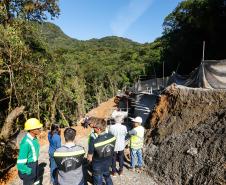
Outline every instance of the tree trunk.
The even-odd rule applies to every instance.
[[[70,126],[62,111],[60,109],[59,112],[61,116],[67,125],[68,126]]]
[[[4,141],[8,140],[11,135],[11,134],[13,130],[14,121],[18,116],[22,114],[25,108],[25,106],[20,106],[22,107],[17,107],[13,110],[10,113],[7,117],[1,131],[0,136],[0,140],[6,140]]]
[[[59,94],[55,94],[53,98],[53,100],[51,106],[51,116],[50,118],[51,126],[54,122],[55,123],[56,108],[57,101]],[[50,126],[50,125],[47,125],[47,127]]]

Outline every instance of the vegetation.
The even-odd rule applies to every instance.
[[[122,88],[131,86],[137,79],[140,75],[150,75],[161,76],[162,72],[163,60],[165,64],[165,74],[169,75],[174,69],[181,73],[190,73],[195,67],[199,65],[202,57],[202,44],[205,39],[206,43],[206,58],[211,59],[220,59],[225,58],[225,38],[226,26],[225,21],[226,15],[224,14],[225,8],[224,0],[187,0],[182,2],[176,7],[174,11],[167,16],[163,24],[164,30],[163,36],[157,39],[152,43],[140,44],[124,38],[116,37],[107,37],[100,39],[93,39],[86,41],[82,41],[68,37],[57,26],[53,24],[43,22],[49,13],[52,17],[57,17],[59,13],[58,1],[24,1],[6,0],[0,2],[0,112],[0,127],[2,127],[8,115],[17,107],[25,106],[23,113],[18,117],[18,125],[13,125],[14,131],[27,118],[33,116],[37,117],[48,126],[52,123],[56,121],[63,124],[70,124],[77,120],[93,107],[105,100],[115,95],[117,90]],[[0,133],[0,138],[3,138]]]
[[[164,27],[164,31],[162,39],[163,45],[164,46],[161,58],[162,61],[165,61],[166,70],[169,74],[172,70],[176,70],[182,74],[186,74],[190,72],[199,65],[202,59],[202,55],[203,41],[205,41],[206,48],[205,51],[205,59],[222,59],[226,58],[226,41],[226,0],[187,0],[180,3],[175,9],[175,10],[166,17],[163,25]]]
[[[0,3],[0,23],[4,25],[5,26],[11,23],[13,20],[18,19],[29,20],[38,21],[42,21],[47,19],[47,13],[49,13],[51,18],[57,17],[59,14],[58,0],[38,0],[34,1],[28,0],[1,0]]]
[[[34,116],[42,120],[47,126],[56,121],[63,124],[69,124],[75,121],[85,114],[90,108],[115,95],[117,89],[127,86],[131,86],[140,74],[148,74],[147,70],[150,64],[159,63],[159,47],[158,43],[142,45],[123,38],[113,37],[108,37],[98,40],[94,39],[87,41],[79,41],[68,37],[55,25],[48,23],[38,24],[34,22],[28,22],[18,19],[5,27],[0,24],[1,32],[0,49],[1,72],[0,76],[1,90],[1,96],[0,105],[2,109],[0,113],[2,126],[6,117],[12,110],[19,106],[25,106],[25,110],[19,119],[23,124],[23,120],[29,117]]]

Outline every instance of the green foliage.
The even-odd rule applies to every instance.
[[[86,111],[112,96],[114,96],[118,89],[120,89],[126,86],[131,86],[141,74],[151,74],[157,66],[153,63],[160,63],[160,54],[161,42],[160,40],[155,43],[143,45],[124,38],[116,37],[107,37],[100,39],[92,39],[88,41],[81,41],[72,39],[62,33],[58,26],[48,23],[40,25],[41,33],[44,39],[48,43],[49,47],[53,53],[58,53],[59,58],[64,58],[65,64],[63,64],[72,67],[66,70],[71,70],[71,75],[78,75],[78,78],[84,80],[84,89],[85,109]]]
[[[0,74],[1,94],[0,106],[4,108],[0,112],[1,121],[4,121],[5,117],[11,110],[20,105],[26,106],[25,117],[35,116],[41,119],[47,126],[51,123],[56,121],[64,125],[77,120],[89,110],[104,101],[115,95],[117,90],[127,86],[131,86],[141,74],[150,74],[156,66],[155,64],[160,62],[160,55],[161,41],[151,44],[147,44],[143,45],[124,38],[114,37],[107,37],[100,39],[94,39],[87,41],[80,41],[67,36],[55,25],[48,23],[39,24],[35,22],[29,22],[18,19],[5,26],[0,25],[0,71],[8,71]]]
[[[166,70],[170,72],[170,71],[178,69],[180,73],[189,73],[196,67],[200,64],[202,57],[202,45],[204,40],[206,43],[205,59],[222,59],[226,58],[225,50],[226,50],[226,34],[226,13],[226,8],[223,0],[187,0],[180,3],[175,9],[175,10],[166,17],[163,25],[164,27],[163,45],[164,47],[162,54],[162,60],[166,62]]]
[[[13,21],[15,19],[21,19],[25,20],[25,19],[29,20],[38,21],[42,21],[47,19],[47,13],[49,13],[51,17],[52,18],[58,16],[59,14],[58,0],[38,0],[34,1],[28,0],[3,0],[1,1],[0,2],[0,24],[2,24],[5,26],[9,23]]]
[[[165,61],[165,74],[169,75],[172,71],[177,69],[182,73],[188,73],[195,67],[199,65],[202,55],[202,41],[206,40],[206,58],[211,59],[218,59],[225,58],[226,42],[226,13],[226,9],[222,0],[187,0],[180,3],[173,12],[166,17],[163,25],[164,29],[163,37],[157,39],[152,43],[140,44],[127,39],[113,36],[100,39],[93,39],[86,41],[80,41],[66,36],[55,24],[26,21],[26,19],[39,21],[45,19],[47,11],[53,17],[58,16],[59,10],[57,5],[58,1],[32,1],[11,0],[7,1],[0,1],[0,117],[0,127],[3,122],[10,111],[16,107],[22,105],[26,106],[25,117],[35,116],[39,118],[47,124],[56,121],[65,125],[78,119],[85,114],[88,110],[115,95],[118,89],[131,86],[137,79],[141,75],[152,75],[158,77],[162,75],[162,62]]]

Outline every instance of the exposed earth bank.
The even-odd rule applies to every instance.
[[[147,125],[148,129],[146,133],[146,144],[144,156],[148,172],[157,178],[159,184],[172,185],[185,185],[189,184],[200,185],[206,184],[211,185],[218,185],[226,184],[226,172],[225,168],[226,146],[226,91],[220,90],[207,90],[182,87],[183,86],[170,85],[160,96],[151,117],[150,123]]]

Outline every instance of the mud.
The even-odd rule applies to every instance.
[[[189,88],[173,85],[165,90],[161,95],[155,108],[149,124],[147,125],[149,128],[146,133],[146,143],[144,157],[148,172],[157,178],[160,184],[173,185],[200,185],[207,184],[209,185],[226,184],[225,158],[226,154],[226,91],[220,90],[209,90]]]

